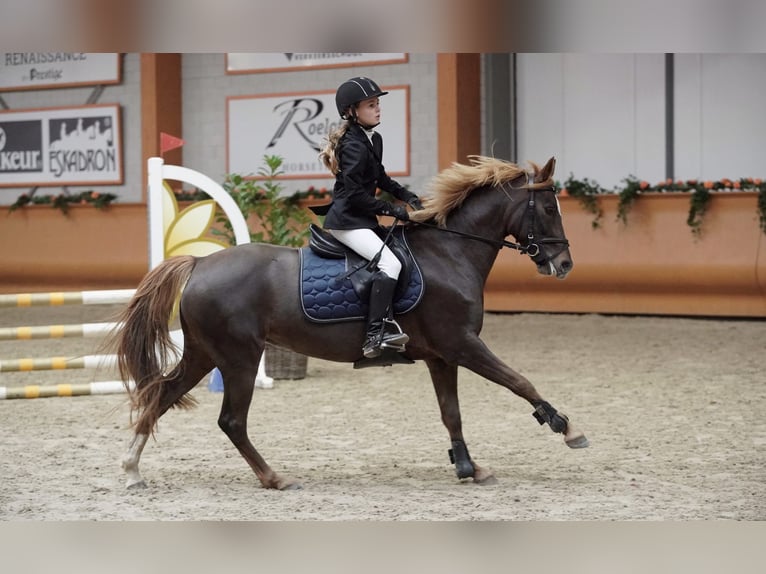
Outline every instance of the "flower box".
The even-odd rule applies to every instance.
[[[766,235],[760,229],[756,194],[747,192],[712,192],[700,235],[693,234],[686,222],[689,210],[689,193],[646,193],[633,203],[626,224],[617,219],[618,195],[600,195],[596,198],[603,212],[599,228],[592,228],[593,215],[584,210],[575,197],[560,197],[565,227],[575,268],[565,280],[559,281],[539,275],[529,259],[507,249],[500,253],[487,281],[485,292],[486,309],[493,311],[533,311],[766,317]]]

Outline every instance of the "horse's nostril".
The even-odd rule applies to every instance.
[[[571,261],[569,260],[564,260],[561,264],[561,269],[564,271],[570,271],[573,265]]]

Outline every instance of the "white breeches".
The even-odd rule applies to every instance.
[[[372,259],[383,247],[378,265],[378,268],[390,278],[397,279],[401,270],[401,263],[389,248],[384,243],[372,229],[356,229],[348,230],[328,229],[326,230],[342,243],[353,250],[361,256],[369,260]]]

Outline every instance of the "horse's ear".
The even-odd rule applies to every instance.
[[[555,166],[556,162],[555,157],[551,157],[540,171],[536,179],[541,182],[551,179],[555,170]]]

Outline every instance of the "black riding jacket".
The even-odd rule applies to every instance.
[[[339,167],[333,191],[333,200],[326,215],[324,228],[343,230],[365,228],[374,228],[378,226],[377,215],[391,215],[392,203],[375,198],[377,188],[387,191],[397,198],[406,202],[417,196],[389,177],[382,164],[383,141],[379,133],[374,133],[371,142],[361,126],[352,123],[339,142],[336,151]]]

